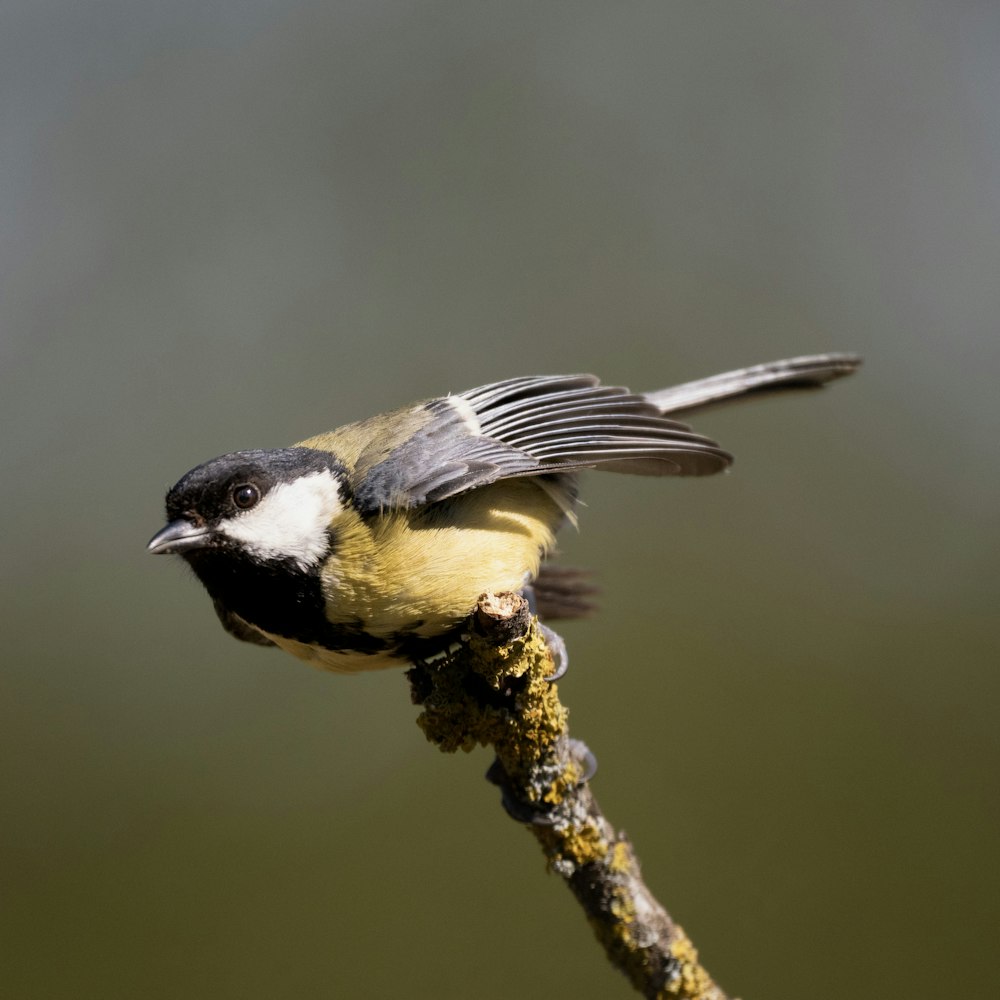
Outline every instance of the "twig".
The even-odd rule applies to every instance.
[[[568,737],[567,711],[559,700],[556,685],[547,680],[553,669],[553,660],[524,599],[515,594],[483,595],[470,621],[469,636],[460,653],[439,663],[417,666],[408,672],[414,702],[424,708],[417,721],[429,739],[444,751],[471,750],[478,744],[495,748],[497,758],[487,777],[501,788],[504,806],[515,819],[526,824],[542,846],[550,869],[563,878],[579,901],[610,960],[645,997],[696,1000],[728,1000],[699,962],[695,947],[645,885],[631,842],[604,817],[587,783],[594,761],[584,745]]]

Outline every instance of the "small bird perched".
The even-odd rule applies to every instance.
[[[289,448],[232,452],[190,470],[166,495],[167,525],[149,541],[149,552],[181,554],[207,589],[225,629],[242,640],[281,648],[318,667],[345,673],[400,665],[435,657],[455,642],[481,593],[545,589],[546,559],[561,523],[574,520],[578,472],[589,468],[642,475],[708,475],[725,469],[733,458],[716,443],[668,416],[774,390],[815,387],[855,371],[861,360],[852,354],[825,354],[764,364],[641,395],[601,384],[591,375],[521,377],[426,401],[315,436]],[[556,585],[548,616],[572,614],[575,599]]]

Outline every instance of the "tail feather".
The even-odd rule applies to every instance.
[[[665,414],[687,413],[742,398],[758,396],[791,389],[817,388],[834,379],[851,374],[861,365],[861,358],[853,354],[831,353],[798,357],[754,366],[643,394],[645,398]]]
[[[601,590],[594,582],[590,571],[578,568],[558,566],[545,561],[530,586],[533,610],[544,621],[576,619],[587,617],[595,612],[598,606],[596,599]]]

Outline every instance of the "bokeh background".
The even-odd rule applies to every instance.
[[[592,371],[611,381],[649,389],[774,357],[831,349],[860,350],[867,367],[829,391],[706,415],[697,424],[738,454],[733,474],[694,482],[590,476],[580,534],[564,537],[565,560],[600,570],[603,614],[564,629],[574,664],[560,690],[601,765],[594,788],[611,818],[634,837],[648,878],[726,988],[747,998],[998,996],[998,504],[1000,500],[1000,7],[986,0],[887,2],[476,3],[339,0],[8,0],[0,9],[0,407],[3,448],[0,991],[11,998],[604,997],[632,995],[601,954],[576,906],[482,778],[488,755],[443,757],[423,741],[401,672],[337,678],[228,638],[182,565],[143,552],[161,522],[163,490],[196,462],[234,448],[275,446],[406,401],[525,372]]]

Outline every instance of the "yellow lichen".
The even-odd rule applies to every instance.
[[[708,973],[699,963],[697,950],[679,925],[674,925],[677,937],[669,947],[670,954],[678,962],[678,974],[665,988],[661,993],[661,997],[668,998],[679,997],[685,1000],[699,1000],[707,995],[715,986]]]
[[[631,852],[626,841],[620,840],[613,845],[609,864],[609,868],[612,873],[619,874],[623,874],[629,871],[631,867]]]
[[[597,827],[588,821],[579,827],[554,828],[541,828],[535,831],[544,847],[550,863],[570,862],[575,869],[585,865],[600,863],[608,853],[608,845]]]
[[[636,915],[634,904],[630,898],[623,893],[619,893],[612,900],[610,906],[610,911],[615,917],[619,921],[626,926],[634,922]],[[622,932],[627,935],[627,930]]]

